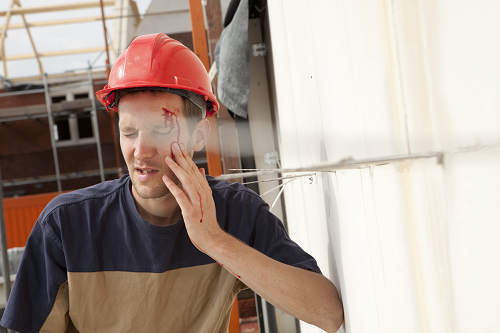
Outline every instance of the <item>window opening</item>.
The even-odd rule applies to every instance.
[[[62,96],[53,96],[51,99],[53,104],[54,103],[59,103],[63,101],[66,101],[66,96],[64,95]]]
[[[71,138],[69,122],[69,120],[68,116],[57,116],[59,117],[54,117],[54,128],[55,140],[58,141],[70,140]]]
[[[85,99],[89,98],[89,97],[88,93],[81,93],[79,94],[74,94],[74,98],[75,100],[78,99]]]
[[[94,137],[92,125],[92,121],[90,112],[84,112],[77,115],[78,122],[78,126],[79,138],[81,139],[86,138],[90,138]],[[75,95],[75,98],[77,98],[77,95]]]
[[[54,116],[54,136],[58,146],[70,146],[77,145],[90,144],[95,143],[95,141],[92,120],[90,111],[85,111],[85,112],[65,114],[65,115]]]

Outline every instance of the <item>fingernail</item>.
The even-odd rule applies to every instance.
[[[172,161],[171,157],[167,156],[166,158],[167,162],[173,163],[173,159]]]
[[[180,150],[180,148],[177,142],[173,142],[175,143],[173,145],[175,149]]]
[[[181,150],[184,151],[185,149],[183,145],[184,144],[179,144]]]

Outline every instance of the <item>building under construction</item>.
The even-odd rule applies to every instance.
[[[106,86],[109,70],[116,58],[137,35],[163,32],[192,49],[204,63],[223,107],[216,117],[211,117],[213,132],[205,150],[194,155],[195,162],[214,176],[244,183],[262,197],[283,222],[291,238],[315,257],[324,275],[337,285],[344,306],[345,322],[338,332],[500,332],[495,316],[500,312],[500,267],[498,263],[500,228],[500,113],[499,108],[500,4],[492,1],[359,1],[331,0],[313,1],[281,0],[152,0],[147,10],[141,13],[133,0],[113,0],[29,5],[13,0],[0,9],[2,89],[0,93],[0,163],[6,245],[13,256],[22,248],[42,208],[56,195],[120,177],[127,169],[118,145],[117,116],[96,101],[94,93]],[[243,292],[233,308],[229,332],[321,332],[318,328],[293,318],[251,292]],[[40,51],[34,30],[50,25],[66,29],[89,21],[98,25],[101,44],[72,49]],[[45,73],[45,59],[89,53],[89,63],[62,73]],[[241,70],[244,90],[240,92],[242,104],[225,105],[224,90],[238,75],[227,72],[228,62]],[[8,48],[10,31],[25,30],[33,54],[19,54]],[[9,64],[31,58],[38,70],[23,77],[10,76]],[[31,19],[31,14],[53,13],[52,19]],[[7,281],[1,287],[4,296],[10,288]],[[83,13],[66,19],[66,11]],[[90,8],[96,13],[85,16]]]

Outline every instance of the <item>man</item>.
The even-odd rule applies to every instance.
[[[277,307],[297,317],[334,333],[343,321],[342,307],[335,286],[321,274],[315,260],[289,239],[280,221],[268,211],[268,207],[257,195],[240,185],[217,181],[196,166],[192,160],[193,152],[203,149],[209,136],[210,126],[205,116],[211,116],[219,109],[205,70],[197,57],[183,45],[163,34],[139,36],[116,61],[107,86],[96,94],[99,100],[110,109],[119,111],[120,143],[130,173],[120,179],[58,196],[43,211],[30,235],[9,304],[0,324],[23,332],[227,332],[231,306],[237,293],[247,286]]]

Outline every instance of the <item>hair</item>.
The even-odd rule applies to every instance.
[[[183,104],[183,107],[181,111],[182,115],[184,116],[187,121],[189,130],[192,135],[197,123],[203,118],[202,109],[196,105],[190,100],[182,96],[181,96]]]
[[[192,134],[195,128],[197,123],[203,118],[202,109],[188,99],[184,97],[179,95],[182,100],[182,107],[181,112],[182,116],[186,119],[188,124],[188,128],[191,134]],[[128,91],[125,89],[116,92],[120,95],[119,99],[123,98],[126,95],[133,95],[139,92],[147,92],[151,93],[155,96],[165,92],[153,90],[145,88],[144,90],[136,90]]]

